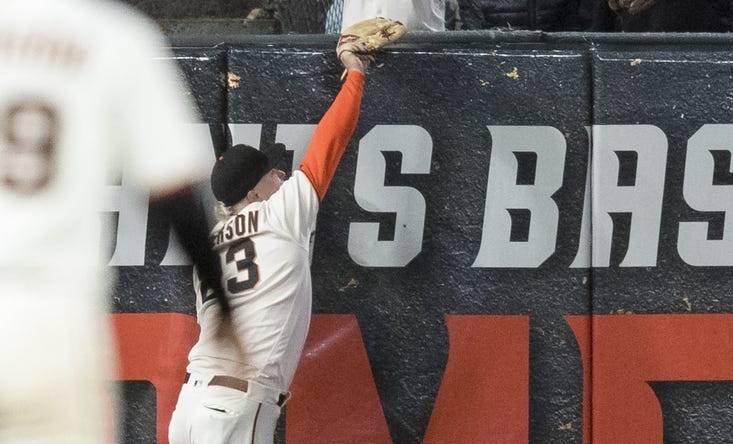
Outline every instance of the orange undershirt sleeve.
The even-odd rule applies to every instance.
[[[352,136],[357,124],[365,79],[364,74],[358,71],[349,71],[346,79],[334,101],[317,126],[300,167],[301,171],[307,176],[316,191],[319,199],[323,199],[327,191],[343,153]]]

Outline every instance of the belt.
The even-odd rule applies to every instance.
[[[208,384],[210,386],[218,386],[227,387],[246,393],[249,385],[247,381],[239,378],[222,375],[213,376]],[[280,393],[278,398],[277,405],[282,407],[288,398],[288,395]],[[184,384],[188,383],[190,377],[190,373],[186,373],[184,380]]]

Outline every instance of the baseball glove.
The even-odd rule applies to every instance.
[[[401,22],[380,17],[366,20],[357,23],[345,29],[339,37],[336,49],[337,55],[340,61],[341,54],[346,51],[361,55],[367,55],[397,40],[406,33],[406,27]]]

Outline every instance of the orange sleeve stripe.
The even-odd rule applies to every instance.
[[[364,83],[364,74],[358,71],[349,71],[346,80],[334,101],[317,126],[300,167],[301,171],[307,176],[321,200],[324,198],[344,151],[350,140],[357,125]]]

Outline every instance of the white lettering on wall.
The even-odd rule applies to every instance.
[[[708,239],[708,222],[681,222],[679,227],[678,244],[678,253],[687,264],[698,266],[733,266],[733,185],[713,185],[714,161],[712,151],[728,151],[733,157],[733,124],[709,124],[701,127],[688,141],[687,156],[683,188],[683,195],[686,202],[695,210],[703,212],[725,212],[723,237],[718,240]],[[730,166],[733,170],[733,161]]]
[[[667,154],[667,140],[665,134],[658,127],[650,125],[595,125],[593,129],[591,204],[592,212],[592,267],[609,267],[613,234],[613,222],[610,213],[631,213],[631,222],[628,246],[625,256],[620,264],[621,267],[640,267],[656,265],[659,240]],[[634,151],[637,156],[635,184],[619,186],[620,161],[616,152]]]
[[[351,258],[359,265],[377,267],[400,267],[406,265],[419,254],[422,249],[426,204],[424,197],[419,191],[411,187],[399,186],[384,186],[386,162],[382,152],[389,151],[398,151],[402,153],[401,174],[429,174],[433,147],[432,138],[426,130],[418,126],[408,125],[377,125],[360,141],[354,190],[354,197],[359,206],[369,212],[387,212],[396,213],[394,240],[386,241],[378,240],[379,224],[370,222],[351,222],[348,238],[348,251]]]
[[[559,210],[551,196],[562,186],[566,148],[565,138],[558,129],[547,126],[489,126],[492,142],[491,155],[485,205],[481,246],[472,267],[537,267],[554,253],[556,246]],[[537,155],[534,184],[517,185],[518,161],[515,153],[529,152]],[[510,237],[512,229],[512,221],[509,213],[510,209],[530,210],[528,241],[512,241]]]

